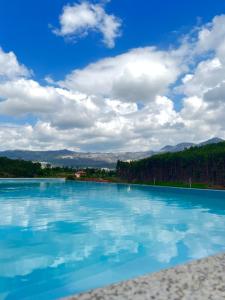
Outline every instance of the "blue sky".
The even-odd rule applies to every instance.
[[[132,48],[149,46],[150,45],[158,45],[161,47],[166,47],[171,43],[177,42],[177,38],[183,33],[187,33],[199,22],[205,23],[210,21],[215,15],[219,14],[225,10],[225,5],[223,1],[219,0],[190,0],[186,1],[174,0],[170,1],[148,0],[114,0],[106,6],[107,12],[117,16],[123,21],[122,30],[122,36],[117,40],[115,49],[107,49],[101,42],[98,34],[93,33],[87,38],[80,39],[75,43],[65,43],[64,39],[58,37],[52,34],[49,25],[58,27],[58,18],[64,5],[74,3],[77,1],[63,1],[41,0],[37,1],[27,0],[14,0],[13,3],[7,0],[1,0],[0,9],[0,44],[5,51],[13,50],[21,62],[33,70],[36,76],[41,79],[47,74],[52,74],[55,78],[60,79],[74,68],[83,67],[89,63],[102,58],[122,53]]]
[[[13,0],[13,4],[7,0],[2,0],[0,4],[0,61],[5,61],[0,70],[0,137],[3,141],[1,149],[18,148],[41,149],[68,148],[80,151],[111,151],[156,149],[168,143],[175,143],[185,141],[198,141],[217,135],[224,136],[224,129],[220,116],[224,104],[222,100],[223,86],[223,45],[225,34],[225,6],[222,0],[187,1],[131,0],[92,1]],[[211,79],[206,76],[207,72],[211,72]],[[3,140],[7,131],[8,141]],[[218,123],[213,122],[212,116],[217,119]],[[195,131],[196,125],[200,128],[199,132]],[[220,103],[220,110],[215,109]]]

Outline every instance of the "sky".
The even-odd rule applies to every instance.
[[[16,149],[45,150],[66,148],[77,151],[97,151],[104,152],[157,150],[168,144],[176,144],[182,142],[199,142],[217,136],[225,139],[225,5],[223,0],[173,0],[169,1],[155,0],[100,0],[96,1],[36,0],[1,0],[0,5],[0,150]]]

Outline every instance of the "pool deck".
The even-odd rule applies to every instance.
[[[178,300],[182,299],[189,300],[221,300],[225,299],[225,253],[194,261],[189,263],[148,275],[136,278],[132,280],[126,281],[103,288],[97,289],[83,294],[72,296],[66,300],[148,300],[152,299],[159,300]]]

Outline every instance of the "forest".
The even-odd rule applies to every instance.
[[[148,182],[154,183],[161,182],[170,183],[170,182],[194,184],[205,184],[208,186],[225,186],[225,142],[207,145],[199,147],[199,146],[194,147],[175,153],[166,153],[158,154],[142,160],[128,162],[118,161],[117,166],[117,175],[123,180],[131,182]]]
[[[48,166],[44,169],[42,168],[40,163],[36,163],[19,159],[11,159],[4,157],[0,157],[0,177],[3,178],[15,178],[19,177],[23,178],[25,177],[29,178],[38,177],[63,177],[68,175],[69,174],[74,173],[72,169],[67,167],[63,168],[64,167],[52,167]]]

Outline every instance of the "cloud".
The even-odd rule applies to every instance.
[[[225,16],[218,16],[213,19],[211,23],[204,25],[200,28],[195,29],[195,36],[190,35],[184,38],[179,46],[161,50],[155,47],[137,48],[116,56],[103,59],[88,65],[82,69],[74,69],[59,82],[54,82],[53,78],[47,78],[46,85],[42,84],[35,79],[26,67],[21,64],[13,53],[9,54],[1,50],[0,55],[5,67],[0,66],[0,115],[4,117],[0,123],[0,149],[12,149],[16,148],[31,149],[47,149],[66,148],[84,151],[140,151],[157,149],[167,144],[173,144],[185,141],[198,142],[214,136],[220,136],[225,138],[225,102],[224,98],[225,88],[225,65],[223,49],[225,34],[221,28],[225,28]],[[35,122],[29,124],[30,115],[34,118]],[[22,121],[20,126],[18,120],[28,120]],[[177,108],[178,101],[180,109]]]
[[[202,133],[205,132],[206,137],[210,131],[212,136],[218,135],[224,137],[225,127],[224,117],[223,116],[225,112],[225,100],[224,96],[225,88],[225,56],[224,52],[225,46],[225,32],[224,28],[225,24],[225,15],[217,16],[209,23],[203,26],[199,29],[195,46],[195,54],[198,60],[192,72],[184,76],[182,85],[177,88],[178,91],[182,92],[185,96],[183,100],[183,107],[181,111],[181,116],[186,126],[194,131],[194,127],[201,129]]]
[[[179,91],[184,93],[184,94],[192,96],[192,95],[201,96],[210,89],[217,85],[217,84],[222,80],[220,79],[225,77],[225,70],[221,62],[217,57],[213,57],[213,58],[201,61],[197,65],[193,73],[191,74],[186,74],[183,79],[183,84],[180,88],[179,86]]]
[[[20,64],[19,63],[14,53],[12,52],[7,53],[3,51],[1,47],[0,48],[0,79],[13,78],[19,77],[22,76],[28,76],[30,73],[30,71],[24,66]]]
[[[54,88],[50,87],[43,87],[37,82],[33,80],[29,80],[25,78],[21,78],[17,79],[0,83],[0,93],[3,98],[7,100],[0,102],[0,109],[1,113],[5,114],[14,115],[23,115],[29,113],[47,112],[52,110],[54,105],[58,101],[60,101],[59,96],[58,99]]]
[[[90,31],[95,31],[101,33],[103,37],[103,42],[107,47],[112,48],[115,46],[115,39],[120,36],[120,31],[121,23],[120,19],[112,15],[107,14],[105,10],[103,5],[97,4],[92,4],[88,2],[82,2],[78,4],[68,5],[64,6],[62,13],[59,19],[60,25],[60,29],[54,29],[53,32],[57,35],[62,36],[68,38],[76,38],[88,35]]]
[[[88,94],[94,94],[102,97],[117,98],[123,101],[131,101],[135,102],[139,101],[148,102],[155,98],[156,94],[165,94],[170,84],[174,83],[182,72],[184,67],[179,57],[175,51],[160,51],[152,47],[134,49],[124,54],[109,58],[104,59],[89,65],[83,69],[78,69],[67,75],[64,81],[58,82],[62,87],[82,92]]]
[[[213,18],[212,22],[209,23],[205,25],[199,30],[198,35],[197,47],[196,48],[197,52],[200,53],[204,52],[211,51],[215,52],[218,58],[224,62],[225,56],[225,30],[224,26],[225,22],[225,15],[221,15]]]
[[[4,142],[2,148],[17,148],[50,149],[66,147],[87,150],[93,149],[93,144],[96,150],[110,150],[129,149],[131,144],[138,149],[146,149],[153,145],[151,143],[154,139],[149,131],[148,140],[143,143],[142,137],[144,133],[150,126],[156,130],[176,119],[176,114],[171,100],[165,97],[157,96],[157,90],[162,92],[168,88],[169,83],[174,81],[179,72],[178,67],[176,72],[171,75],[168,69],[168,65],[176,66],[176,59],[172,55],[150,48],[133,50],[123,55],[93,64],[93,70],[99,69],[99,79],[95,71],[89,76],[95,76],[96,80],[102,81],[106,90],[102,93],[104,86],[98,85],[89,92],[86,87],[74,89],[67,86],[67,79],[61,83],[61,87],[56,85],[42,85],[33,79],[24,77],[14,78],[0,82],[0,96],[4,100],[0,102],[0,111],[2,115],[20,118],[32,115],[36,117],[38,121],[35,125],[29,125],[13,126],[1,124],[0,131],[7,132],[10,143]],[[111,89],[107,90],[110,80],[116,82],[116,72],[124,73],[127,69],[131,74],[131,84],[140,85],[140,89],[136,91],[136,95],[132,96],[126,95],[125,88],[121,94],[120,88],[117,92],[116,83],[112,82]],[[141,70],[145,64],[153,70],[154,66],[154,74],[158,76],[155,80],[148,68]],[[145,101],[144,109],[140,109],[136,100]],[[109,79],[104,82],[103,78],[107,76],[107,65]],[[154,83],[163,81],[153,90]],[[147,119],[143,129],[143,118]],[[119,61],[121,69],[116,66]],[[89,65],[84,73],[89,71]],[[2,133],[3,140],[6,133]],[[146,81],[141,79],[146,76]],[[133,66],[133,59],[136,60]],[[141,85],[145,91],[141,90]]]

